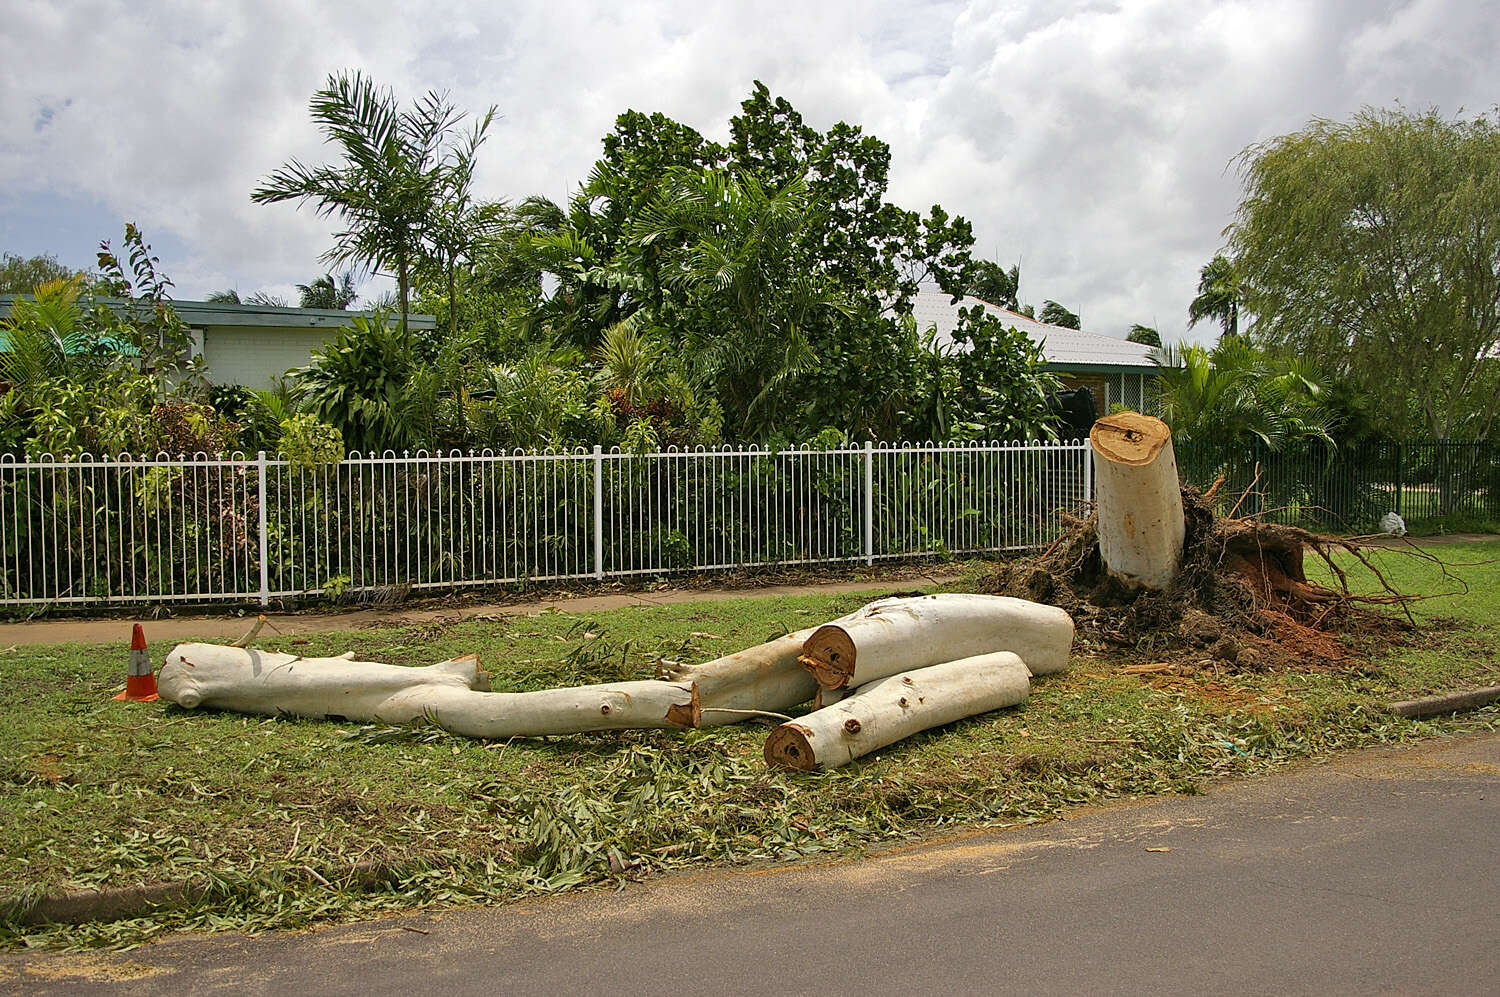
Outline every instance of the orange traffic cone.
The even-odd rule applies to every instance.
[[[139,624],[134,624],[131,642],[129,668],[125,690],[112,698],[122,701],[154,701],[158,699],[158,689],[149,657],[143,627]]]

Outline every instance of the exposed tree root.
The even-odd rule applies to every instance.
[[[1066,518],[1064,533],[1040,556],[1001,564],[989,590],[1060,606],[1074,615],[1080,643],[1106,648],[1128,648],[1214,667],[1323,667],[1341,664],[1413,625],[1407,605],[1417,597],[1398,592],[1366,555],[1362,539],[1329,537],[1255,518],[1215,518],[1208,497],[1187,486],[1183,490],[1186,530],[1182,567],[1176,579],[1163,591],[1130,592],[1109,578],[1100,560],[1094,519]],[[1379,582],[1383,591],[1371,594],[1353,592],[1336,554],[1355,557]],[[1336,583],[1331,587],[1308,580],[1304,561],[1309,552],[1326,564]],[[1399,606],[1406,620],[1376,609]]]

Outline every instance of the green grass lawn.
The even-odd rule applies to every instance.
[[[1447,594],[1416,607],[1428,631],[1412,646],[1343,672],[1123,675],[1128,656],[1076,659],[1070,672],[1035,681],[1030,704],[920,735],[838,771],[803,776],[768,772],[760,756],[767,728],[748,724],[708,731],[615,733],[486,744],[437,732],[188,712],[163,704],[119,704],[108,699],[124,680],[123,646],[24,647],[0,653],[10,695],[1,707],[0,896],[12,912],[29,897],[70,888],[131,885],[190,877],[212,888],[194,907],[131,921],[77,927],[0,925],[0,945],[79,946],[134,943],[168,930],[285,927],[406,907],[497,900],[699,864],[780,861],[853,850],[961,823],[1018,824],[1048,819],[1082,804],[1153,793],[1195,791],[1215,777],[1252,774],[1340,749],[1500,726],[1496,708],[1434,722],[1403,721],[1379,709],[1387,700],[1499,681],[1500,543],[1435,548],[1452,568],[1382,551],[1373,558],[1398,588]],[[353,650],[362,658],[418,665],[477,651],[502,691],[649,676],[657,657],[703,660],[848,611],[866,595],[738,600],[362,631],[260,641],[259,646],[311,655]],[[350,867],[373,860],[390,872],[383,882],[356,888]]]

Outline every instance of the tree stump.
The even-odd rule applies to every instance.
[[[1175,577],[1180,567],[1185,535],[1185,518],[1170,430],[1161,420],[1129,410],[1099,418],[1091,430],[1100,558],[1109,575],[1130,589],[1164,589]]]

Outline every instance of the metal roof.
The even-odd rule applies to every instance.
[[[1014,327],[1040,345],[1046,364],[1071,368],[1137,368],[1154,370],[1157,366],[1151,358],[1153,348],[1114,337],[1051,325],[989,303],[973,296],[966,296],[954,304],[950,295],[937,290],[920,290],[913,303],[913,314],[920,332],[936,325],[935,343],[950,347],[956,346],[951,335],[959,325],[959,310],[980,306],[1009,327]]]
[[[349,326],[355,316],[373,317],[374,311],[361,311],[284,307],[256,304],[233,304],[199,301],[173,300],[172,308],[186,324],[193,327],[230,326],[266,328],[296,328],[301,329],[340,328]],[[436,328],[436,319],[433,315],[409,314],[408,328],[420,330],[430,330]],[[113,308],[123,307],[128,303],[122,298],[98,297],[90,300]],[[8,313],[14,295],[0,295],[0,317]]]

